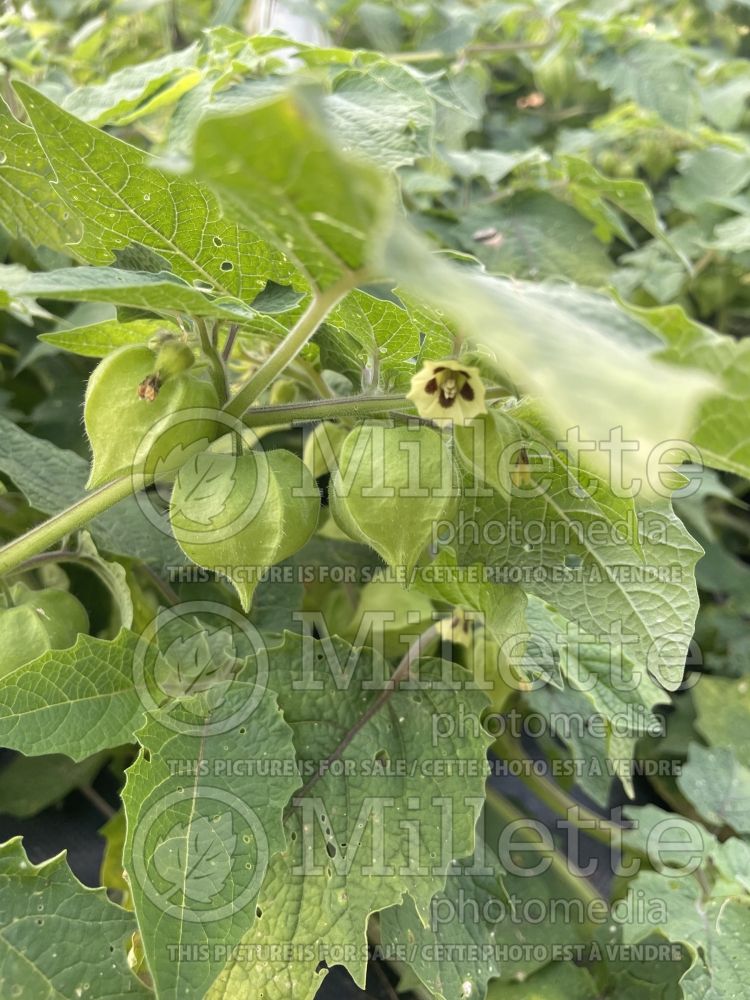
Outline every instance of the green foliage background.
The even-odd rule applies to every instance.
[[[618,564],[680,567],[683,581],[637,592],[604,580],[592,596],[573,584],[450,592],[423,581],[418,589],[440,607],[481,610],[494,644],[525,620],[536,636],[554,635],[568,620],[601,627],[625,613],[642,643],[696,626],[684,686],[682,661],[645,674],[627,699],[608,685],[602,662],[559,650],[541,689],[491,693],[498,711],[638,716],[627,734],[540,743],[550,761],[599,760],[600,774],[529,782],[537,799],[560,811],[581,793],[600,811],[637,792],[625,815],[640,825],[625,837],[625,856],[643,861],[640,875],[605,886],[614,900],[635,889],[667,906],[661,926],[632,915],[604,926],[456,923],[441,930],[447,942],[595,945],[601,950],[492,964],[390,962],[384,975],[417,998],[748,997],[750,920],[750,675],[747,482],[750,472],[750,149],[748,142],[750,4],[743,2],[375,2],[288,4],[270,21],[244,3],[58,2],[7,5],[0,24],[0,535],[5,542],[81,499],[88,475],[89,450],[80,419],[89,372],[110,351],[193,317],[240,329],[231,377],[237,386],[295,325],[310,301],[368,263],[374,245],[390,282],[363,283],[336,304],[289,373],[300,404],[317,398],[325,371],[336,394],[403,393],[420,362],[449,354],[456,335],[469,341],[485,375],[525,397],[512,415],[516,433],[552,434],[572,421],[595,433],[620,423],[645,446],[683,429],[710,467],[670,503],[647,496],[620,510],[600,470],[556,462],[558,482],[599,483],[605,499],[575,502],[591,522],[631,511],[667,526],[664,542],[590,551],[584,540],[530,554],[521,546],[490,555],[470,543],[437,559],[502,566]],[[32,817],[110,768],[119,782],[141,743],[122,801],[133,818],[172,780],[158,754],[189,755],[156,716],[147,720],[129,674],[137,635],[171,598],[234,601],[221,581],[175,584],[161,570],[187,562],[172,538],[149,529],[131,497],[65,542],[70,558],[26,567],[28,583],[71,590],[87,608],[91,629],[69,650],[47,652],[0,680],[0,743],[22,753],[0,771],[0,812]],[[315,963],[298,968],[208,962],[180,968],[160,959],[166,941],[200,941],[202,931],[169,924],[122,880],[122,858],[133,848],[120,811],[108,825],[101,883],[124,908],[79,886],[61,859],[35,868],[15,840],[0,849],[0,881],[12,915],[0,927],[1,995],[75,997],[84,980],[71,954],[88,959],[86,996],[220,996],[313,997]],[[363,944],[369,912],[371,942],[435,944],[421,921],[434,893],[529,894],[529,881],[496,871],[491,879],[346,881],[310,890],[291,874],[294,820],[280,821],[294,781],[279,785],[264,806],[274,851],[254,922],[254,904],[210,930],[220,941],[312,940],[330,912],[336,944]],[[305,728],[311,714],[340,736],[359,708],[330,689],[311,702],[288,695],[300,656],[291,613],[305,606],[336,614],[335,588],[261,585],[250,618],[282,650],[256,719],[269,746],[291,765],[326,759],[331,742]],[[646,835],[671,814],[698,830],[700,864],[693,876],[674,877],[682,862],[645,863]],[[373,553],[325,528],[299,561],[368,561]],[[567,878],[559,853],[535,896],[592,899],[587,880]],[[489,823],[504,826],[527,808],[503,788],[490,792]],[[607,945],[682,943],[678,961],[652,962]],[[353,827],[360,793],[331,782],[326,801]],[[630,760],[677,762],[681,767],[634,781],[627,773]],[[347,964],[355,980],[379,996],[378,972],[361,957]],[[490,739],[483,735],[451,746],[452,756],[481,760]],[[361,753],[394,746],[394,733],[372,729]],[[516,511],[494,497],[480,505],[480,517],[512,517]],[[542,517],[566,525],[575,511],[561,501]],[[298,435],[270,428],[279,444],[301,452]],[[348,648],[351,607],[340,613],[341,650]],[[293,182],[279,186],[303,151],[305,166]],[[415,737],[408,754],[419,761],[432,750]],[[252,801],[258,786],[249,780],[231,791]],[[648,736],[649,723],[665,712],[666,733]],[[462,817],[461,844],[472,846],[471,817]],[[572,681],[577,670],[598,681],[589,691]],[[257,667],[249,656],[241,680],[251,687]],[[519,748],[506,740],[493,748],[508,760]],[[461,782],[446,783],[446,794],[459,800]],[[57,953],[38,948],[39,940],[62,943]],[[150,973],[143,968],[134,907]]]

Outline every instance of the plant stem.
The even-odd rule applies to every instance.
[[[102,487],[54,517],[30,530],[0,549],[0,576],[10,572],[56,543],[66,535],[83,527],[93,518],[126,497],[147,486],[148,482],[138,481],[131,475],[126,475]],[[249,427],[264,427],[300,422],[347,418],[361,419],[390,412],[414,412],[415,406],[401,394],[369,396],[365,395],[298,402],[276,406],[250,408],[242,420]],[[494,389],[487,392],[487,399],[492,400],[508,394],[506,389]]]
[[[333,419],[352,418],[359,419],[391,412],[413,413],[416,409],[416,405],[403,394],[386,394],[380,395],[362,394],[354,396],[296,402],[275,406],[253,407],[244,412],[243,422],[250,427],[260,427],[280,425],[296,422],[309,422]],[[487,390],[486,399],[490,402],[508,395],[508,390],[503,388]]]
[[[612,843],[611,833],[619,834],[628,828],[597,814],[569,796],[565,792],[546,777],[529,770],[528,774],[518,775],[535,796],[556,813],[575,825],[586,835],[608,846]],[[530,759],[524,752],[522,746],[515,740],[506,735],[497,740],[493,748],[503,759],[524,762]],[[594,825],[579,826],[577,819],[583,820]],[[577,815],[571,814],[571,810],[577,810]]]
[[[93,518],[140,488],[131,475],[126,475],[103,486],[65,510],[27,532],[0,549],[0,575],[7,573],[26,560],[36,555],[57,542],[66,535],[83,527]]]
[[[577,871],[571,861],[560,853],[556,848],[552,848],[547,855],[551,863],[551,868],[559,878],[567,884],[578,898],[589,904],[594,903],[601,904],[603,898],[585,876]],[[489,784],[486,787],[486,805],[501,818],[506,824],[526,819],[505,797]]]
[[[37,554],[15,567],[10,573],[12,575],[28,572],[48,563],[67,562],[85,564],[87,559],[74,551],[61,549]]]
[[[397,410],[415,410],[414,405],[401,394],[378,396],[365,395],[289,403],[281,406],[252,407],[244,413],[243,422],[249,427],[259,427],[296,422],[305,422],[352,417],[362,418]]]
[[[489,55],[542,50],[548,47],[557,35],[553,30],[540,42],[526,42],[522,41],[514,42],[485,43],[481,42],[469,44],[455,53],[451,53],[438,49],[388,53],[387,58],[392,61],[412,63],[462,58],[473,55]]]
[[[409,678],[412,668],[425,653],[432,643],[440,635],[442,622],[435,622],[413,641],[384,688],[355,723],[344,735],[338,744],[318,770],[294,797],[298,798],[306,796],[321,777],[328,772],[330,765],[339,759],[356,736],[373,717],[378,712],[384,707],[403,682]]]
[[[221,357],[225,363],[229,361],[236,338],[239,331],[239,324],[232,324],[229,328],[226,340],[222,350]]]
[[[90,785],[82,785],[77,790],[94,805],[106,819],[110,819],[116,814],[116,810]]]
[[[324,291],[320,291],[315,294],[308,307],[285,338],[224,408],[228,415],[241,418],[245,412],[258,397],[273,381],[276,377],[297,355],[316,331],[327,315],[335,306],[362,278],[360,273],[347,272],[339,281]]]
[[[226,403],[228,396],[228,389],[226,369],[209,332],[206,322],[201,318],[197,318],[195,322],[199,333],[202,350],[210,367],[211,378],[219,400],[222,405]]]

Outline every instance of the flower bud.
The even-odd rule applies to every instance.
[[[270,400],[270,405],[284,405],[292,402],[296,399],[297,393],[295,382],[285,379],[277,379],[271,387]]]
[[[157,352],[155,364],[155,371],[163,385],[170,378],[183,373],[193,366],[195,359],[193,352],[186,343],[173,339],[165,342]]]

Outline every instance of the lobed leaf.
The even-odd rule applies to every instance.
[[[4,905],[0,926],[0,989],[4,996],[54,997],[58,1000],[79,1000],[84,994],[92,1000],[119,1000],[124,997],[149,997],[151,992],[129,970],[125,951],[128,940],[136,929],[132,915],[109,901],[103,889],[92,890],[83,886],[71,873],[62,854],[40,865],[34,865],[27,859],[19,836],[0,846],[0,884]]]
[[[220,684],[151,715],[138,737],[144,749],[128,772],[123,798],[127,820],[125,865],[149,969],[159,997],[204,996],[236,944],[255,921],[256,900],[271,858],[286,846],[282,822],[283,809],[299,782],[291,731],[280,714],[274,692],[263,687],[265,679],[255,663],[247,662],[235,680]]]
[[[483,800],[486,735],[453,735],[429,745],[433,718],[462,709],[477,719],[487,702],[459,667],[445,684],[447,665],[434,660],[420,665],[417,689],[397,689],[382,708],[357,729],[356,724],[383,688],[385,664],[369,649],[356,650],[338,638],[318,643],[287,634],[268,679],[278,691],[286,722],[291,726],[300,770],[309,782],[294,800],[286,825],[288,848],[272,861],[258,903],[260,916],[243,942],[243,953],[256,956],[250,963],[232,959],[208,996],[218,998],[245,993],[271,1000],[312,1000],[320,983],[315,974],[319,961],[344,962],[357,983],[364,984],[367,957],[365,932],[369,914],[410,897],[423,918],[433,895],[444,885],[451,859],[472,853],[477,810]],[[278,948],[292,941],[298,959],[288,962]],[[326,765],[336,751],[341,767]]]

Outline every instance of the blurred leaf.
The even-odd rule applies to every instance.
[[[731,751],[723,748],[706,748],[694,742],[689,749],[688,760],[677,779],[678,788],[710,824],[719,825],[725,823],[741,834],[750,833],[750,770],[737,762]]]
[[[113,73],[101,84],[91,84],[77,88],[67,95],[63,105],[66,111],[93,125],[124,124],[153,109],[154,103],[158,101],[163,107],[165,91],[175,102],[187,86],[197,84],[203,75],[195,71],[198,46],[192,45],[183,49],[137,65],[130,65]]]
[[[693,689],[693,697],[697,714],[696,728],[712,747],[729,749],[744,767],[750,768],[750,685],[745,677],[738,680],[703,675]]]
[[[320,288],[331,285],[345,274],[361,269],[374,253],[371,244],[381,233],[391,213],[392,191],[386,177],[366,163],[341,154],[317,119],[319,110],[301,96],[285,95],[242,113],[206,119],[199,125],[195,142],[195,170],[197,177],[213,186],[226,212],[264,235],[267,240],[281,249]]]
[[[638,478],[642,492],[651,492],[655,486],[643,475],[648,455],[664,441],[686,435],[698,403],[712,387],[709,378],[658,363],[626,343],[612,341],[607,328],[594,318],[583,320],[566,314],[532,287],[503,281],[447,263],[436,256],[430,256],[411,234],[401,231],[388,242],[387,269],[399,277],[399,285],[418,295],[453,319],[468,338],[493,352],[500,370],[537,398],[554,430],[563,436],[567,428],[579,428],[583,439],[596,444],[583,460],[611,476],[615,471],[600,450],[616,428],[620,428],[624,440],[638,442],[637,449],[624,452],[618,473],[628,483],[632,474]]]
[[[83,785],[88,785],[103,767],[110,754],[104,751],[76,763],[62,754],[52,754],[30,757],[18,755],[0,771],[0,812],[19,818],[31,817],[64,798],[73,790]]]
[[[463,249],[476,255],[490,272],[522,278],[542,279],[552,277],[562,277],[584,284],[598,286],[606,284],[612,265],[590,223],[576,210],[544,192],[521,193],[497,205],[483,205],[477,202],[463,215],[457,228],[457,235]]]

